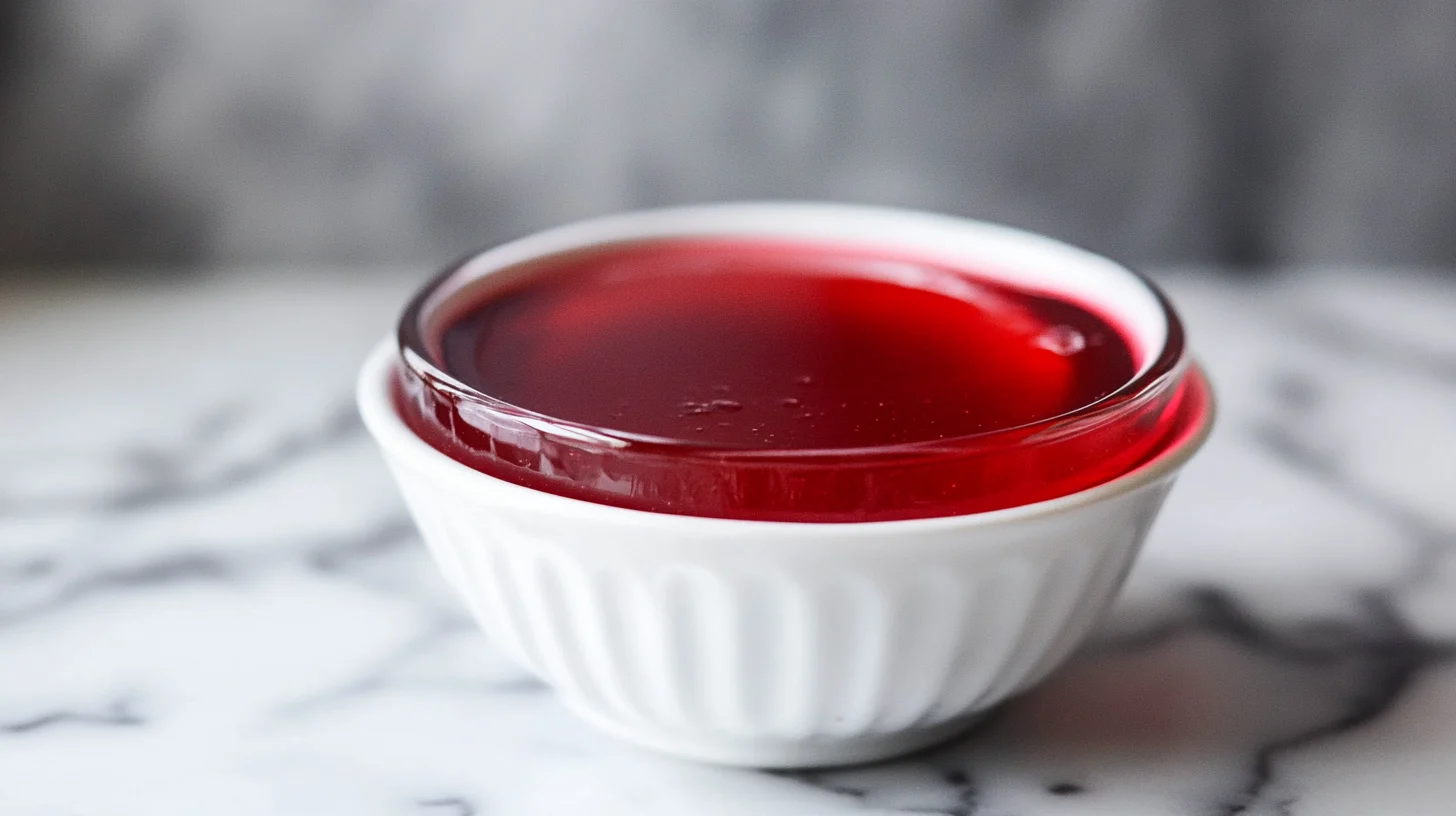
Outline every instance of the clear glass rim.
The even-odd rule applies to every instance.
[[[690,456],[735,463],[800,461],[807,464],[817,459],[869,458],[878,459],[910,456],[965,455],[981,449],[1028,441],[1043,442],[1074,435],[1112,421],[1170,389],[1181,380],[1188,366],[1183,325],[1169,298],[1149,277],[1121,263],[1114,266],[1148,293],[1159,308],[1166,330],[1162,347],[1148,352],[1150,359],[1131,380],[1101,399],[1073,410],[1025,424],[955,437],[864,447],[814,448],[773,448],[725,446],[691,440],[640,434],[564,420],[509,403],[465,384],[448,373],[431,352],[426,328],[437,309],[452,303],[454,294],[478,280],[558,253],[548,252],[512,263],[472,271],[478,260],[499,247],[485,247],[462,256],[422,285],[408,303],[398,322],[396,336],[402,365],[431,386],[470,402],[473,409],[507,424],[527,426],[562,443],[580,448],[617,451],[620,455],[655,455]],[[692,237],[677,233],[657,236],[645,235],[598,241],[558,250],[562,252],[593,249],[615,244]],[[712,234],[716,237],[764,238],[751,230]],[[1049,241],[1033,233],[1024,233],[1030,238]],[[1056,241],[1071,250],[1080,247]],[[1104,256],[1081,250],[1104,260]]]

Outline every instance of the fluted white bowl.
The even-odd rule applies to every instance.
[[[365,424],[376,438],[434,558],[491,640],[554,688],[566,704],[595,725],[642,746],[706,761],[760,767],[805,767],[863,762],[913,750],[950,737],[988,708],[1035,683],[1068,655],[1113,598],[1178,471],[1204,440],[1212,423],[1212,406],[1196,431],[1135,472],[1086,491],[1035,504],[966,516],[853,524],[758,522],[651,513],[580,501],[514,485],[460,464],[418,438],[400,418],[390,392],[398,347],[388,339],[373,352],[361,372],[357,396]]]

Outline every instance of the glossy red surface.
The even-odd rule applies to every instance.
[[[781,243],[667,240],[610,246],[543,259],[499,287],[478,292],[426,343],[443,378],[407,366],[401,407],[412,428],[430,443],[470,466],[528,486],[578,498],[661,512],[792,521],[858,521],[960,514],[1037,501],[1095,485],[1137,466],[1177,419],[1175,389],[1126,398],[1126,411],[1074,432],[1046,422],[1099,402],[1130,382],[1138,367],[1129,342],[1108,319],[1075,303],[980,278],[974,272],[867,252]]]

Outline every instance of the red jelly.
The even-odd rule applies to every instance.
[[[424,296],[407,312],[400,331],[406,359],[401,408],[413,431],[457,460],[503,479],[562,495],[645,510],[717,517],[816,522],[887,520],[985,511],[1063,495],[1116,477],[1145,459],[1175,421],[1177,388],[1150,388],[1133,340],[1098,310],[1052,293],[1031,291],[946,264],[860,248],[773,241],[678,238],[619,243],[548,256],[487,276],[427,311]]]

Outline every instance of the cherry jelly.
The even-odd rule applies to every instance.
[[[612,244],[549,256],[485,277],[426,316],[422,299],[407,312],[400,331],[406,359],[400,397],[402,414],[416,434],[464,464],[518,484],[576,498],[645,510],[716,517],[815,522],[867,521],[961,514],[1013,506],[1073,492],[1116,477],[1145,460],[1178,421],[1178,388],[1132,388],[1145,366],[1134,343],[1108,314],[1051,293],[1030,291],[947,264],[866,249],[785,242],[718,239],[660,239]]]

